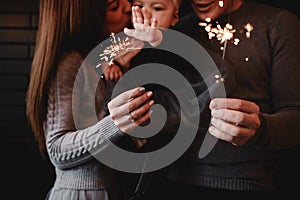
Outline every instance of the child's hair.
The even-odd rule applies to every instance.
[[[182,0],[172,0],[177,10],[178,9],[179,9],[180,6],[182,2]]]

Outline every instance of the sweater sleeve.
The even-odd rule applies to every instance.
[[[258,148],[279,149],[294,147],[300,145],[300,134],[298,125],[300,121],[300,42],[299,38],[300,32],[300,26],[299,19],[292,14],[286,11],[282,11],[273,21],[272,28],[270,34],[270,38],[272,50],[272,65],[270,74],[271,78],[270,82],[271,86],[271,97],[273,105],[273,113],[260,113],[261,126],[256,135],[248,142]]]
[[[92,153],[104,148],[112,142],[115,142],[125,136],[114,123],[111,117],[105,113],[105,92],[104,87],[96,90],[104,93],[99,95],[104,98],[99,102],[95,102],[95,94],[95,90],[89,83],[95,81],[99,81],[97,73],[89,73],[89,70],[79,68],[81,61],[77,59],[78,56],[70,54],[59,63],[55,80],[51,85],[49,92],[47,117],[44,125],[47,149],[50,159],[54,166],[63,169],[77,166],[93,158]]]

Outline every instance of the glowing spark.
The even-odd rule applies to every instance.
[[[224,6],[224,2],[221,0],[219,2],[219,6],[222,8]]]
[[[200,23],[197,25],[201,26],[205,26],[203,27],[207,26],[207,23],[203,22],[198,22]]]
[[[235,38],[233,43],[235,43],[233,44],[237,46],[239,44],[240,40],[237,38]]]
[[[206,18],[205,21],[207,22],[211,22],[211,18]]]
[[[207,18],[206,17],[205,22],[199,22],[198,25],[205,28],[203,29],[207,32],[209,40],[211,40],[215,38],[220,42],[221,46],[220,45],[220,50],[223,51],[223,55],[222,59],[224,59],[226,50],[226,48],[228,41],[230,41],[236,46],[239,44],[240,40],[239,38],[234,38],[234,33],[235,35],[236,31],[232,25],[228,23],[223,28],[216,20],[216,24],[214,27],[211,22],[211,18]],[[254,27],[249,23],[248,23],[243,27],[246,31],[246,37],[250,39],[251,33],[254,29]],[[246,57],[244,58],[246,62],[249,62],[250,58]],[[222,7],[221,5],[223,5],[223,1],[219,1],[219,5]],[[223,81],[219,79],[221,78],[216,78],[216,82]],[[244,32],[242,28],[239,32],[241,34]]]
[[[216,37],[219,42],[220,40],[220,44],[222,44],[226,42],[227,41],[231,41],[232,39],[232,43],[237,46],[239,44],[240,40],[241,39],[236,38],[233,38],[236,31],[232,25],[228,23],[223,28],[217,21],[216,24],[217,24],[216,27],[213,27],[212,23],[210,23],[211,19],[209,18],[208,17],[205,21],[207,22],[199,22],[198,25],[204,27],[205,31],[208,33],[208,37],[210,40]],[[252,32],[254,30],[253,26],[249,23],[247,23],[244,27],[244,28],[246,31],[246,37],[249,38],[250,38],[251,34],[251,30]],[[242,31],[241,29],[240,32]],[[225,48],[221,49],[222,50]]]
[[[224,29],[220,28],[219,27],[219,31],[217,35],[217,39],[219,40],[221,44],[225,42],[227,39],[228,41],[231,40],[233,37],[233,33],[235,33],[235,31],[232,26],[233,25],[227,24],[226,25]]]
[[[215,83],[219,83],[220,81],[223,82],[224,82],[224,79],[221,75],[217,74],[213,77],[215,78]]]
[[[227,23],[223,29],[220,24],[217,24],[217,27],[212,27],[212,24],[209,23],[209,24],[201,22],[197,25],[202,26],[204,26],[206,31],[208,34],[209,39],[213,39],[215,37],[220,41],[220,45],[221,44],[228,40],[228,41],[232,39],[233,37],[233,35],[236,31],[231,24]]]
[[[252,32],[254,28],[253,27],[250,23],[247,23],[244,27],[246,30],[246,37],[249,38],[251,37],[251,30]]]

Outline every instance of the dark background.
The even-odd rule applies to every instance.
[[[0,0],[0,115],[0,154],[1,168],[0,173],[1,190],[2,196],[7,196],[11,199],[42,200],[53,183],[54,177],[53,169],[40,155],[30,127],[28,125],[25,114],[25,97],[27,86],[29,79],[30,66],[34,50],[36,32],[38,24],[38,0]],[[280,190],[285,193],[296,192],[300,191],[300,147],[294,149],[288,150],[284,159],[279,163],[280,169],[278,175]],[[259,0],[262,2],[289,10],[300,17],[300,10],[296,4],[297,0]],[[181,16],[191,11],[187,0],[183,0]]]

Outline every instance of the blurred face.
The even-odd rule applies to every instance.
[[[242,0],[190,0],[191,5],[198,17],[202,20],[210,19],[212,20],[216,19],[222,15],[237,10],[242,4]]]
[[[104,27],[105,25],[108,33],[109,34],[113,32],[113,33],[117,33],[122,32],[124,28],[129,26],[131,18],[131,5],[128,0],[107,0],[107,7],[105,20]]]
[[[158,21],[158,27],[165,28],[169,28],[170,26],[174,26],[178,21],[178,11],[175,6],[172,0],[134,0],[133,3],[134,6],[138,6],[141,8],[145,8],[151,13],[152,17],[156,18]]]

